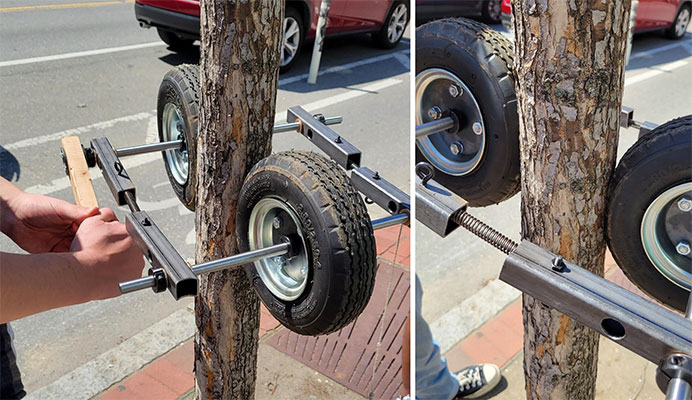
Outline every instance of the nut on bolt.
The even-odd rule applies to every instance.
[[[456,141],[450,145],[450,151],[455,155],[457,155],[463,152],[464,148],[462,143],[460,141]]]
[[[678,201],[677,205],[680,210],[684,212],[688,212],[688,211],[692,210],[692,201],[688,198],[684,197]]]
[[[481,135],[483,131],[483,129],[482,125],[480,121],[477,121],[473,123],[472,128],[473,132],[477,135]]]
[[[679,254],[684,256],[689,255],[691,251],[690,244],[686,241],[679,241],[676,246],[676,250]]]
[[[457,86],[458,85],[453,84],[449,86],[449,92],[450,96],[455,98],[459,96],[464,93],[463,92],[462,89]]]
[[[437,106],[432,106],[428,111],[428,115],[431,119],[436,120],[440,119],[442,115],[442,110]]]
[[[283,221],[281,217],[277,216],[273,218],[272,224],[274,229],[278,229],[282,227],[283,225]]]

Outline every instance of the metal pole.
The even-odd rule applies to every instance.
[[[410,217],[408,213],[402,213],[394,215],[375,220],[372,221],[373,230],[377,230],[391,226],[408,222]]]
[[[448,130],[454,127],[455,122],[453,118],[449,117],[445,117],[440,119],[421,124],[416,126],[416,139],[417,139],[436,133]]]
[[[692,388],[689,383],[684,380],[680,378],[674,378],[669,381],[666,393],[666,400],[690,400],[692,396]]]
[[[317,80],[317,75],[318,73],[326,27],[330,5],[331,0],[322,0],[320,8],[320,12],[317,25],[316,36],[313,48],[313,52],[310,66],[308,80],[306,81],[310,84],[315,84]]]
[[[287,254],[290,248],[290,243],[283,243],[261,249],[255,250],[216,260],[196,265],[191,267],[192,272],[196,275],[221,270],[267,258]],[[130,293],[135,291],[153,287],[155,286],[155,278],[151,276],[141,278],[125,282],[119,284],[120,290],[122,294]]]

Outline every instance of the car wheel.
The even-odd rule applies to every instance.
[[[375,238],[363,198],[353,186],[345,172],[332,161],[318,154],[298,151],[290,151],[271,155],[258,162],[249,173],[240,192],[236,222],[240,251],[246,251],[278,244],[286,240],[292,244],[289,255],[260,260],[245,266],[246,274],[269,312],[287,328],[304,335],[318,335],[330,333],[345,327],[362,313],[370,298],[374,287],[376,268]]]
[[[684,4],[680,9],[671,27],[666,30],[666,34],[669,38],[677,40],[682,38],[685,34],[691,18],[692,10],[691,6],[688,4]]]
[[[606,217],[606,240],[614,258],[627,277],[643,291],[667,305],[684,312],[692,282],[692,255],[689,250],[692,239],[692,141],[692,114],[667,122],[643,136],[627,151],[618,164],[608,190]]]
[[[402,38],[410,17],[409,4],[404,1],[399,1],[394,3],[387,18],[379,32],[373,35],[374,40],[381,48],[392,48],[396,46]]]
[[[177,34],[169,31],[158,28],[157,31],[159,36],[169,47],[171,49],[177,52],[186,52],[191,51],[194,47],[194,39],[189,39],[183,38]]]
[[[304,27],[301,16],[295,8],[287,8],[283,24],[283,37],[281,49],[280,64],[280,72],[285,72],[290,69],[296,60],[302,46],[304,35]]]
[[[194,211],[196,196],[196,157],[195,140],[197,135],[200,109],[199,102],[199,65],[183,64],[172,69],[165,75],[159,89],[157,104],[157,116],[159,140],[162,142],[182,139],[183,143],[180,149],[173,149],[162,152],[165,167],[169,180],[176,195],[186,208]]]
[[[501,4],[502,0],[487,0],[483,2],[482,16],[484,20],[489,23],[496,24],[501,22]]]
[[[472,206],[483,206],[498,203],[516,194],[520,185],[519,136],[517,103],[512,72],[513,60],[512,44],[500,34],[478,22],[462,18],[433,21],[416,29],[416,72],[415,91],[416,125],[429,122],[447,114],[453,114],[458,122],[455,132],[440,132],[416,139],[416,162],[426,162],[435,168],[435,180],[462,197]]]

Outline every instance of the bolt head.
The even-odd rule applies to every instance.
[[[463,92],[461,88],[460,88],[456,85],[453,84],[449,86],[449,92],[450,96],[455,98],[462,94],[463,94]]]
[[[684,197],[678,201],[677,205],[680,210],[684,212],[689,212],[692,208],[692,200],[685,197]]]
[[[437,106],[432,106],[428,111],[428,115],[431,119],[436,120],[441,118],[442,114],[442,113],[441,109]]]
[[[689,255],[691,251],[691,248],[689,243],[685,241],[680,241],[676,246],[676,251],[681,255]]]
[[[285,267],[287,263],[285,257],[283,256],[278,256],[274,258],[275,263],[279,265],[281,268]]]
[[[481,122],[478,121],[473,123],[472,128],[473,132],[477,135],[481,135],[483,132],[483,128]]]
[[[282,227],[283,225],[283,221],[281,217],[277,216],[273,218],[272,224],[274,229],[278,229]]]
[[[303,265],[300,269],[300,273],[302,277],[307,276],[308,269],[307,265]]]
[[[463,144],[460,142],[459,141],[452,143],[450,146],[450,151],[455,155],[457,155],[463,152]]]

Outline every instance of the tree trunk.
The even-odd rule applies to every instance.
[[[235,229],[235,219],[238,195],[245,176],[255,163],[270,154],[278,76],[280,40],[284,6],[282,1],[264,0],[249,2],[210,0],[201,2],[201,111],[197,148],[196,263],[236,254],[238,250]],[[258,341],[259,301],[243,269],[200,275],[199,294],[196,300],[195,373],[197,399],[249,399],[254,397]]]
[[[604,249],[605,195],[616,157],[619,114],[624,81],[624,58],[629,20],[630,1],[574,0],[567,1],[528,0],[512,2],[516,55],[515,61],[519,107],[522,186],[522,236],[527,239],[599,275],[603,275]],[[528,296],[523,297],[525,383],[528,399],[590,399],[594,397],[598,352],[598,334]]]

